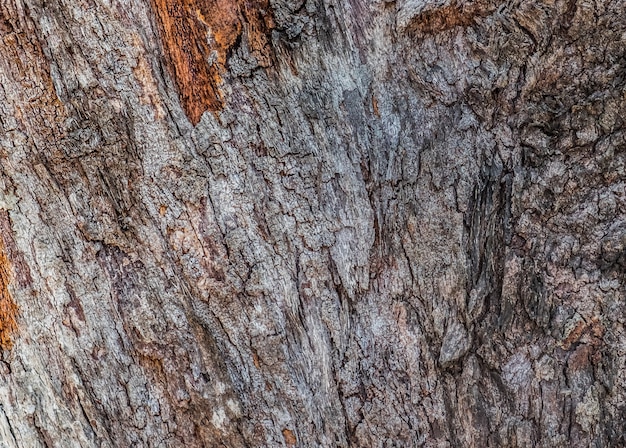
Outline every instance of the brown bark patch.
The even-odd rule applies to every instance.
[[[571,349],[576,344],[581,342],[585,343],[589,343],[594,346],[599,346],[602,342],[602,338],[604,335],[604,328],[598,317],[593,317],[589,322],[581,320],[571,329],[561,342],[561,347],[566,350]]]
[[[7,350],[12,347],[12,336],[17,330],[17,324],[16,320],[18,308],[11,295],[8,288],[10,279],[10,274],[11,270],[9,261],[6,255],[4,243],[0,237],[0,349]]]
[[[23,255],[18,249],[14,240],[11,236],[13,232],[8,212],[5,210],[0,210],[0,243],[3,243],[3,251],[7,259],[11,260],[12,274],[12,280],[16,283],[19,288],[26,288],[32,285],[33,281],[30,269]]]
[[[260,370],[261,368],[260,361],[259,357],[257,353],[253,351],[252,354],[253,358],[253,362],[256,368]]]
[[[375,96],[372,96],[372,108],[374,113],[376,117],[380,118],[380,114],[378,104],[378,102]]]
[[[291,447],[296,445],[297,441],[295,434],[291,430],[287,429],[283,429],[282,433],[285,441],[286,445]]]
[[[414,18],[412,22],[407,28],[411,31],[428,34],[446,31],[458,26],[465,27],[472,25],[477,18],[483,17],[487,16],[495,10],[497,5],[491,3],[486,0],[479,0],[472,2],[454,2],[448,5],[438,8],[425,11]]]
[[[268,0],[152,0],[153,7],[159,22],[159,27],[166,57],[166,62],[178,89],[182,105],[188,117],[193,124],[197,124],[205,111],[217,111],[223,107],[223,99],[219,87],[222,81],[221,76],[226,69],[226,62],[229,53],[243,36],[247,39],[249,49],[261,66],[269,66],[269,41],[267,36],[273,25]]]

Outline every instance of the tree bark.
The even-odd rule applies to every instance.
[[[626,4],[620,0],[130,0],[5,0],[0,3],[0,437],[1,447],[415,447],[625,447],[626,342],[624,335],[626,304]]]

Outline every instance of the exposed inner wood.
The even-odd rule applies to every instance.
[[[18,312],[18,308],[11,295],[8,288],[11,270],[8,258],[7,258],[4,245],[2,238],[0,238],[0,349],[10,349],[12,346],[12,335],[17,329],[16,317]]]
[[[250,52],[254,55],[262,67],[269,64],[267,32],[274,27],[267,0],[153,0],[153,7],[159,20],[161,37],[166,55],[166,62],[177,85],[182,105],[188,117],[193,124],[197,124],[205,111],[217,111],[223,106],[223,99],[219,87],[222,81],[221,75],[226,69],[226,63],[229,52],[242,37],[246,38]]]

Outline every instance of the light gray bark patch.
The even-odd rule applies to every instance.
[[[444,368],[449,366],[466,354],[470,347],[471,342],[466,329],[465,326],[458,322],[454,322],[449,324],[444,335],[439,355],[439,362]]]

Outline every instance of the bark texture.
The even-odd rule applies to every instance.
[[[626,170],[626,2],[619,0],[4,0],[0,1],[0,441],[1,447],[410,447],[618,447],[626,445]]]

